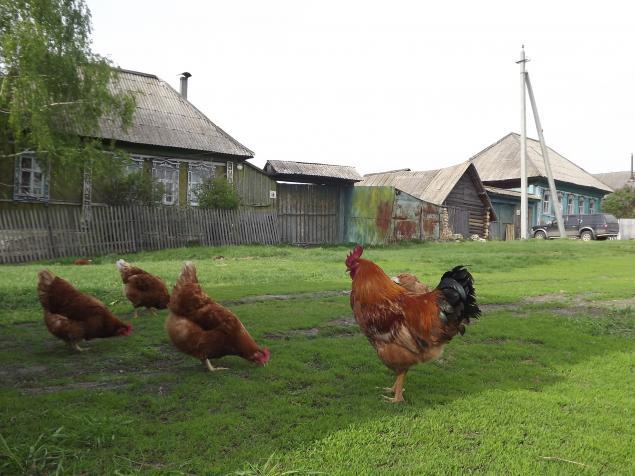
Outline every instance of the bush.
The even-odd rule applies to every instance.
[[[611,214],[618,218],[635,218],[635,191],[628,187],[624,187],[607,196],[604,200],[603,207],[603,211]]]
[[[149,206],[156,205],[161,202],[165,190],[163,184],[156,181],[148,171],[142,170],[128,172],[123,161],[113,160],[114,166],[108,167],[107,173],[99,173],[96,185],[96,191],[101,201],[109,205],[114,206],[134,204],[140,204]]]
[[[236,209],[240,204],[240,199],[233,185],[227,182],[226,178],[220,177],[204,181],[195,193],[199,203],[199,207],[203,208],[226,209]]]

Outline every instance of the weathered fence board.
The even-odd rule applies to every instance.
[[[336,186],[308,184],[278,184],[278,217],[280,225],[280,237],[282,242],[294,244],[317,244],[338,243],[343,241],[343,232],[340,225],[340,200],[341,188]]]
[[[277,213],[269,211],[181,209],[162,207],[153,208],[141,207],[93,207],[90,223],[82,224],[80,207],[51,206],[37,208],[33,207],[0,211],[0,263],[13,263],[70,256],[89,256],[112,253],[116,254],[194,245],[216,246],[232,244],[277,244],[281,242]]]

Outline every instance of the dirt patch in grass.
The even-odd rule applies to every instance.
[[[320,331],[320,329],[316,327],[311,328],[297,329],[293,329],[286,331],[275,332],[269,333],[264,334],[263,337],[267,339],[276,340],[287,339],[293,337],[314,337],[318,335]]]
[[[112,390],[128,386],[129,384],[125,382],[76,382],[74,383],[67,383],[59,385],[38,387],[27,387],[19,389],[23,395],[38,395],[63,391],[76,390]]]
[[[275,332],[264,334],[262,337],[275,340],[278,339],[287,339],[297,337],[315,337],[321,335],[328,337],[337,337],[355,335],[359,333],[357,330],[357,323],[353,316],[340,316],[328,321],[321,326],[308,328],[293,329],[286,331]]]
[[[346,290],[340,291],[326,291],[310,293],[299,293],[295,294],[273,295],[247,296],[243,298],[234,300],[221,301],[221,304],[228,306],[271,301],[303,300],[318,299],[329,297],[346,296],[350,294],[350,291]]]

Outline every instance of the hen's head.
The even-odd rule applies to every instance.
[[[257,351],[253,354],[250,356],[248,360],[259,365],[264,365],[269,361],[270,355],[269,349],[265,347]]]
[[[129,336],[132,332],[133,328],[131,324],[124,324],[118,328],[116,332],[116,336]]]
[[[359,262],[358,261],[361,256],[363,252],[363,247],[360,245],[356,245],[354,249],[350,252],[346,259],[345,263],[347,267],[347,270],[350,274],[351,278],[354,278],[356,273],[359,266]]]

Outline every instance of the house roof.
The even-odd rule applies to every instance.
[[[292,181],[296,181],[300,180],[305,181],[320,180],[330,181],[349,182],[351,183],[363,180],[363,178],[356,170],[353,166],[336,165],[315,163],[274,160],[269,160],[265,165],[264,170],[267,174],[276,179]]]
[[[508,196],[521,199],[521,192],[513,190],[505,189],[486,185],[484,187],[488,194],[495,195],[501,195]],[[527,195],[529,200],[534,200],[538,201],[541,200],[541,197],[537,195],[528,193]]]
[[[631,171],[624,171],[622,172],[612,172],[606,173],[594,174],[594,177],[610,187],[614,190],[617,190],[625,187],[626,186],[635,187],[635,182],[632,181],[628,182],[631,178]]]
[[[131,125],[124,131],[119,120],[106,117],[100,119],[98,137],[139,144],[185,149],[237,156],[247,159],[254,156],[253,152],[233,138],[219,127],[163,80],[154,75],[126,70],[118,70],[117,79],[110,85],[113,91],[133,94],[136,99],[136,106]]]
[[[438,205],[442,204],[455,186],[457,182],[471,165],[468,161],[460,164],[442,169],[427,171],[414,171],[400,170],[392,172],[383,172],[365,175],[363,181],[355,184],[359,186],[392,186],[426,202]]]
[[[520,135],[515,133],[510,133],[469,159],[476,167],[481,178],[485,182],[490,182],[520,179]],[[597,189],[608,192],[612,192],[612,189],[587,172],[552,149],[548,147],[551,166],[555,180]],[[547,177],[539,141],[527,137],[527,177]]]
[[[496,216],[489,198],[474,165],[467,161],[457,165],[441,169],[428,171],[417,171],[401,170],[368,174],[364,176],[364,180],[354,185],[359,186],[390,186],[407,193],[425,202],[441,206],[464,174],[469,173],[475,181],[477,189],[485,204],[490,210],[491,219],[495,220]]]

